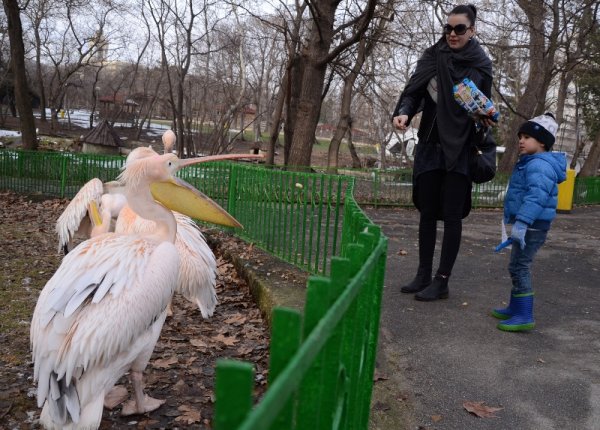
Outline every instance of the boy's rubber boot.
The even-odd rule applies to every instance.
[[[427,270],[419,267],[416,275],[414,279],[410,283],[406,285],[401,287],[400,291],[403,293],[415,293],[419,292],[423,290],[431,284],[431,269]]]
[[[426,288],[420,292],[415,295],[415,299],[421,301],[433,301],[441,299],[447,299],[449,295],[449,291],[448,286],[449,276],[444,277],[438,274],[437,273],[431,284]]]
[[[514,312],[514,303],[513,296],[511,293],[509,304],[506,308],[496,308],[491,311],[491,315],[496,318],[503,320],[505,320],[513,316]]]
[[[520,294],[512,295],[513,305],[513,316],[501,322],[497,326],[497,328],[504,331],[516,332],[521,331],[527,331],[533,329],[535,326],[533,315],[534,293],[528,293],[524,294]]]

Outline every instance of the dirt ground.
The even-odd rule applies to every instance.
[[[173,316],[167,319],[160,338],[146,371],[147,390],[152,397],[167,399],[167,403],[155,411],[141,416],[120,417],[120,406],[112,411],[105,410],[100,429],[138,428],[142,429],[175,428],[210,429],[214,405],[214,371],[216,361],[221,358],[240,359],[254,363],[256,378],[256,397],[260,396],[266,388],[269,336],[267,325],[249,292],[246,282],[239,277],[231,262],[223,258],[218,248],[214,249],[218,264],[217,291],[219,302],[213,316],[203,320],[198,309],[177,294],[174,299]],[[68,200],[32,198],[8,192],[0,192],[0,265],[0,299],[3,309],[0,320],[0,428],[13,429],[40,428],[36,423],[40,411],[36,406],[32,364],[29,348],[29,323],[40,291],[59,265],[62,257],[58,252],[54,224]],[[223,234],[209,242],[235,240]],[[120,383],[128,383],[124,377]]]

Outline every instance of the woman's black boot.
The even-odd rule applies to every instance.
[[[420,266],[415,277],[410,283],[406,285],[401,287],[400,291],[403,293],[416,293],[421,291],[428,287],[431,283],[431,270],[422,269]]]
[[[449,291],[448,286],[449,276],[439,275],[441,274],[436,274],[433,280],[429,286],[421,291],[415,295],[415,299],[421,301],[434,301],[440,299],[447,299],[449,295]]]

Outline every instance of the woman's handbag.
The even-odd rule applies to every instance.
[[[492,134],[490,128],[486,127],[482,127],[475,132],[471,142],[471,146],[469,154],[469,169],[472,182],[478,184],[488,182],[494,178],[496,171],[496,144]]]

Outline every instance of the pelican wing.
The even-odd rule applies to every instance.
[[[104,187],[102,181],[97,178],[93,178],[82,187],[74,197],[57,220],[55,228],[58,235],[58,251],[61,252],[66,245],[72,240],[76,232],[85,228],[85,222],[89,224],[89,220],[86,216],[88,208],[91,202],[96,202],[99,206],[101,197],[104,192]]]
[[[177,223],[177,235],[175,244],[180,256],[180,270],[177,290],[187,299],[198,306],[204,319],[212,315],[217,303],[217,298],[215,289],[216,281],[216,262],[214,254],[206,242],[200,230],[196,224],[190,217],[174,212]]]
[[[84,242],[67,255],[54,275],[42,290],[33,315],[31,329],[31,339],[34,363],[34,377],[38,382],[38,403],[40,408],[58,380],[69,386],[70,380],[97,366],[118,366],[116,357],[130,349],[134,340],[148,331],[164,311],[172,296],[177,280],[179,260],[174,244],[167,243],[157,244],[136,236],[105,234]]]

